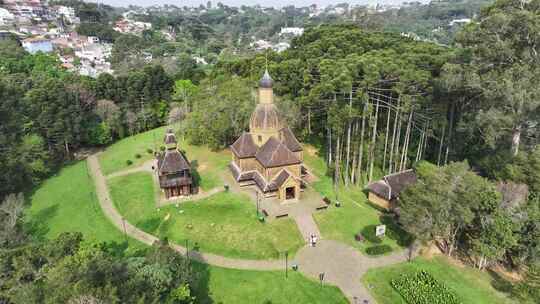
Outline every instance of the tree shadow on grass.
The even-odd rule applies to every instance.
[[[492,280],[490,282],[492,287],[497,290],[505,293],[509,293],[512,291],[513,287],[512,283],[507,280],[501,276],[501,275],[490,269],[488,269],[487,272],[490,276]]]
[[[223,302],[218,302],[216,303],[212,297],[212,294],[209,288],[210,277],[211,275],[208,265],[203,263],[191,260],[193,270],[195,274],[195,282],[193,287],[193,291],[196,298],[194,303],[205,304],[220,304]]]
[[[157,231],[155,230],[159,228],[161,221],[162,220],[158,217],[152,217],[138,222],[136,225],[138,227],[144,231],[148,232],[152,232]]]
[[[393,240],[395,240],[398,245],[402,247],[407,247],[411,245],[414,241],[414,237],[402,228],[395,220],[392,215],[381,215],[380,220],[382,224],[386,225],[386,231],[385,236]]]
[[[55,216],[58,212],[58,203],[49,207],[43,209],[31,216],[29,221],[24,224],[24,229],[28,234],[32,235],[33,238],[37,240],[41,240],[45,239],[47,234],[50,230],[48,223],[51,217]]]
[[[197,169],[198,169],[199,165],[197,160],[192,160],[190,164],[191,168],[191,172],[193,184],[192,190],[193,194],[197,194],[199,191],[199,189],[201,181],[201,177]]]

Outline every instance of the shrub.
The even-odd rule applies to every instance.
[[[140,157],[141,159],[141,154],[137,153],[136,155],[135,153],[135,158],[139,159]]]
[[[126,163],[128,166],[133,164],[134,163],[130,160],[127,160]]]
[[[153,152],[153,150],[149,148],[146,150],[148,154],[152,154]]]
[[[165,151],[166,147],[164,146],[160,146],[160,150],[163,151]]]
[[[378,246],[374,246],[366,248],[366,254],[371,255],[380,255],[388,253],[392,251],[392,248],[388,245],[376,245]]]
[[[408,274],[402,275],[396,279],[390,281],[391,285],[408,303],[415,304],[459,304],[461,303],[455,293],[444,285],[440,283],[427,272],[422,270],[414,274]]]
[[[376,236],[376,225],[368,225],[364,227],[361,232],[362,236],[368,241],[374,244],[378,244],[382,243],[382,239],[380,237]]]

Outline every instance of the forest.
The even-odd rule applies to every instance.
[[[481,11],[472,22],[456,32],[448,45],[413,39],[379,27],[365,28],[354,22],[309,26],[303,35],[292,39],[290,49],[280,53],[269,51],[238,56],[219,56],[211,66],[203,69],[186,57],[173,67],[159,61],[149,64],[128,62],[120,75],[102,74],[96,79],[75,75],[63,69],[54,55],[26,53],[16,41],[0,41],[0,163],[4,164],[0,176],[1,220],[0,232],[2,277],[0,284],[0,298],[12,301],[30,296],[49,302],[63,302],[71,286],[83,296],[86,287],[106,298],[114,295],[119,302],[150,302],[191,303],[190,286],[197,282],[182,259],[164,246],[156,246],[137,259],[119,256],[110,248],[83,244],[80,235],[65,235],[56,240],[44,242],[33,241],[22,226],[23,193],[31,190],[87,149],[105,146],[125,137],[166,124],[177,124],[191,143],[219,150],[228,147],[246,128],[256,102],[254,90],[266,66],[274,79],[274,92],[290,126],[301,140],[316,146],[324,157],[334,184],[363,186],[387,174],[414,167],[419,183],[405,191],[400,203],[399,223],[422,243],[436,243],[448,256],[464,256],[469,264],[482,270],[497,264],[522,274],[523,280],[512,288],[513,294],[523,302],[539,303],[540,296],[540,89],[537,84],[540,80],[540,1],[499,0]],[[122,36],[110,38],[116,42],[112,53],[120,65],[132,45],[156,46],[156,36]],[[189,42],[200,41],[209,49],[213,38],[191,28]],[[144,276],[156,276],[163,279],[157,286],[144,286]],[[157,25],[170,23],[169,17],[152,17],[151,22]],[[119,294],[115,290],[127,287],[141,293]],[[92,275],[103,276],[104,280],[92,282]],[[223,48],[216,43],[216,52],[223,54]],[[249,32],[247,25],[238,25],[243,30]]]

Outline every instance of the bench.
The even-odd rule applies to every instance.
[[[268,212],[264,209],[262,209],[262,214],[266,217],[270,216],[269,215]]]
[[[278,218],[288,217],[288,214],[286,213],[280,213],[282,214],[278,214],[277,213],[276,218]]]
[[[316,207],[317,212],[318,211],[322,210],[326,210],[328,207],[328,205],[323,205]]]

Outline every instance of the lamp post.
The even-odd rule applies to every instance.
[[[256,192],[256,214],[258,218],[259,216],[259,191],[255,190]]]
[[[288,251],[285,251],[285,277],[288,278]]]
[[[325,274],[324,272],[321,272],[319,275],[320,285],[322,289],[323,286],[323,282]]]
[[[125,223],[125,219],[126,218],[122,217],[122,222],[124,233],[126,243],[128,243],[127,232]]]

